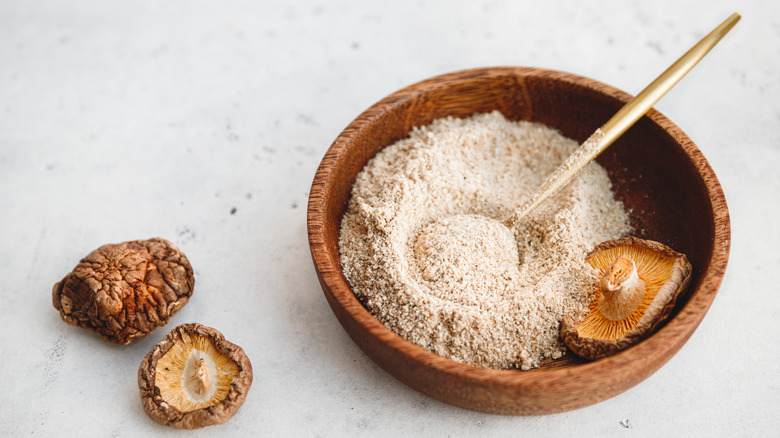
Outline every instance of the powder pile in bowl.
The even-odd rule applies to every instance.
[[[501,223],[538,188],[547,176],[579,146],[576,142],[541,124],[509,121],[496,111],[463,119],[445,118],[414,130],[405,138],[379,152],[357,176],[340,233],[340,262],[356,296],[382,324],[409,341],[438,355],[477,367],[530,369],[546,358],[559,358],[566,350],[557,337],[563,314],[579,320],[585,315],[592,297],[589,292],[598,280],[596,271],[584,261],[586,255],[597,243],[627,235],[631,230],[629,218],[621,202],[615,200],[606,171],[594,161],[569,185],[530,214],[512,231]]]

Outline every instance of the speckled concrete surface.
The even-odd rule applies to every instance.
[[[321,292],[310,261],[305,228],[306,195],[319,160],[338,133],[365,108],[396,89],[434,75],[466,68],[496,65],[540,66],[585,75],[635,93],[738,6],[728,1],[540,2],[317,2],[73,1],[0,2],[0,307],[2,311],[0,428],[6,436],[137,436],[177,434],[147,419],[141,408],[136,383],[136,370],[144,354],[176,324],[195,321],[215,327],[249,353],[257,375],[244,407],[227,425],[202,430],[195,435],[349,436],[770,436],[779,429],[780,347],[773,334],[780,331],[780,307],[776,283],[780,181],[780,4],[772,1],[740,1],[743,22],[657,106],[697,143],[721,179],[731,209],[733,242],[729,268],[719,294],[703,323],[683,349],[660,371],[622,395],[588,408],[558,415],[523,418],[490,416],[450,407],[414,392],[379,369],[352,343],[333,316]],[[155,236],[167,237],[187,253],[197,273],[194,297],[166,328],[128,346],[111,345],[98,336],[64,324],[51,304],[50,289],[88,252],[101,244]]]

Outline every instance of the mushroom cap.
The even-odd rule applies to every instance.
[[[562,341],[577,355],[587,359],[594,360],[609,356],[636,344],[659,328],[670,316],[678,298],[689,285],[692,269],[686,257],[663,244],[634,237],[626,237],[620,239],[604,242],[595,247],[593,251],[586,256],[586,260],[603,276],[618,257],[625,254],[634,261],[639,278],[645,282],[645,290],[644,297],[634,312],[621,320],[613,321],[604,316],[599,309],[598,299],[601,294],[598,285],[594,285],[596,293],[588,313],[578,325],[568,316],[563,316],[560,336]]]
[[[251,362],[242,348],[225,340],[223,335],[216,329],[195,323],[181,324],[175,328],[145,356],[139,367],[138,382],[143,407],[146,413],[155,421],[160,424],[182,429],[196,429],[226,422],[236,413],[245,400],[253,379]],[[184,385],[172,382],[182,382],[184,366],[188,361],[188,355],[194,352],[204,353],[211,358],[219,381],[210,400],[184,406],[171,398],[171,391],[182,391],[178,398],[186,397]],[[180,357],[171,358],[172,354]],[[161,375],[168,372],[172,375]]]
[[[186,304],[193,291],[194,283],[193,269],[187,257],[169,241],[160,238],[104,245],[94,250],[81,260],[74,269],[52,288],[52,303],[60,313],[62,319],[69,324],[94,331],[113,342],[127,344],[138,338],[144,337],[159,327],[165,325],[172,316]]]

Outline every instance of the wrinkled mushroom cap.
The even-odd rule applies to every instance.
[[[226,422],[236,413],[245,400],[253,378],[251,363],[241,347],[226,341],[221,333],[215,329],[195,323],[181,325],[175,328],[145,356],[139,368],[138,381],[144,411],[157,423],[181,429],[195,429]]]
[[[645,240],[634,237],[627,237],[605,242],[596,247],[586,258],[590,265],[599,271],[599,277],[605,277],[618,259],[622,256],[626,256],[634,262],[644,295],[633,312],[619,319],[611,319],[603,314],[599,306],[599,300],[603,292],[599,285],[593,285],[596,292],[595,297],[585,317],[578,325],[567,316],[563,317],[561,329],[561,339],[575,354],[586,359],[595,360],[614,354],[636,344],[656,330],[671,314],[677,299],[689,284],[692,267],[685,256],[658,242]],[[606,281],[602,280],[602,289]]]
[[[136,339],[146,336],[157,328],[166,324],[171,317],[186,304],[193,291],[194,279],[192,267],[186,256],[170,242],[161,238],[145,239],[101,246],[84,257],[75,268],[53,287],[52,294],[53,305],[60,313],[63,320],[69,324],[94,331],[113,342],[127,344]]]

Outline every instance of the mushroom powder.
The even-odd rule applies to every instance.
[[[356,296],[379,321],[405,339],[432,352],[466,364],[485,367],[530,369],[546,358],[558,359],[566,351],[557,334],[564,314],[578,321],[584,317],[594,296],[584,293],[599,281],[596,270],[584,261],[586,255],[597,243],[624,236],[632,230],[623,204],[614,198],[606,171],[594,161],[564,189],[533,211],[512,230],[501,223],[539,187],[546,177],[578,147],[578,143],[541,124],[509,121],[496,111],[463,119],[445,118],[414,130],[405,138],[379,152],[358,175],[340,231],[340,262]]]

